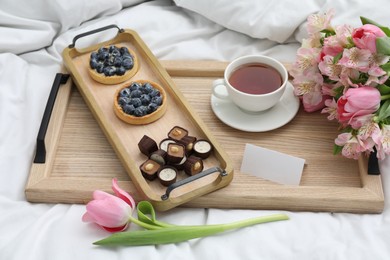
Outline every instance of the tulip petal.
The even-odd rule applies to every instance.
[[[131,195],[127,193],[127,192],[120,188],[117,182],[117,180],[118,179],[114,178],[112,180],[112,188],[116,195],[127,203],[133,210],[135,207],[135,202]]]
[[[110,227],[117,227],[125,225],[128,221],[131,215],[132,211],[128,204],[121,199],[111,195],[112,196],[102,200],[94,200],[89,202],[86,206],[86,208],[90,218],[94,219],[94,222],[101,226]]]
[[[128,224],[129,223],[126,224],[123,226],[116,227],[112,228],[113,227],[108,227],[102,226],[102,228],[103,228],[107,231],[112,233],[116,232],[120,232],[125,230],[126,228],[127,230]]]
[[[96,200],[103,200],[107,198],[113,197],[113,195],[103,191],[99,190],[95,190],[93,193],[93,198]]]
[[[82,221],[85,222],[95,222],[95,220],[87,211],[82,217]]]

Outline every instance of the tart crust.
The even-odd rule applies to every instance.
[[[137,80],[137,82],[141,84],[150,83],[154,88],[159,90],[162,98],[162,104],[158,108],[158,109],[150,114],[140,117],[133,116],[128,114],[124,112],[118,102],[118,97],[121,90],[131,85],[131,82],[124,85],[117,90],[114,97],[114,111],[117,117],[123,121],[129,124],[138,125],[142,125],[151,123],[157,120],[163,116],[166,111],[167,107],[167,99],[165,90],[158,84],[152,81],[146,80]]]
[[[129,79],[134,76],[137,72],[139,68],[139,64],[138,59],[134,52],[130,49],[126,47],[133,58],[134,64],[133,68],[126,71],[124,75],[120,75],[106,76],[102,73],[98,73],[95,69],[92,69],[89,65],[88,67],[88,71],[90,76],[96,81],[103,84],[108,85],[116,84],[121,83]],[[125,46],[116,45],[115,46],[119,48]],[[107,48],[110,46],[103,46]]]

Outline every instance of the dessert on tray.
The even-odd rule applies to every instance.
[[[165,113],[167,107],[166,94],[163,88],[158,84],[154,82],[145,80],[138,80],[125,85],[117,90],[114,100],[114,111],[117,116],[126,123],[138,125],[144,124],[148,124],[157,120]]]
[[[201,173],[204,169],[204,165],[203,161],[209,157],[213,148],[210,142],[204,139],[197,140],[196,137],[188,135],[189,131],[181,126],[174,126],[167,134],[168,138],[163,139],[158,146],[156,141],[145,134],[138,143],[138,147],[141,153],[145,155],[148,158],[139,167],[142,174],[145,179],[152,181],[157,178],[163,186],[168,186],[176,182],[181,170],[185,173],[187,177]]]
[[[107,47],[101,47],[96,51],[91,53],[90,57],[89,62],[90,67],[88,69],[90,76],[96,81],[103,84],[117,84],[123,82],[128,79],[132,77],[138,70],[139,65],[135,53],[126,47],[121,46],[111,45]]]

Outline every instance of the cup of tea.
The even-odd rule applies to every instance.
[[[224,71],[224,78],[213,81],[213,95],[221,99],[229,99],[242,110],[250,112],[258,112],[266,110],[277,104],[285,91],[288,80],[288,73],[286,68],[278,61],[270,57],[259,55],[248,55],[236,59],[229,64]]]

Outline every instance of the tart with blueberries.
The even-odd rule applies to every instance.
[[[116,92],[114,100],[114,110],[116,115],[125,122],[131,124],[139,125],[152,123],[162,117],[166,111],[167,107],[166,94],[163,88],[158,84],[154,82],[145,80],[138,80],[119,88]]]
[[[90,54],[89,64],[89,68],[88,70],[91,77],[96,81],[103,84],[115,84],[123,82],[128,79],[132,77],[138,70],[139,65],[134,52],[130,50],[126,47],[120,47],[115,45],[111,45],[107,47],[102,47],[95,51]]]

